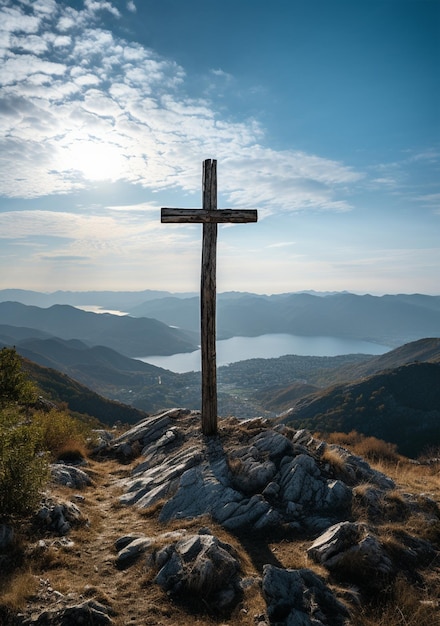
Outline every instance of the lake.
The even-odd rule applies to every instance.
[[[347,354],[357,354],[380,355],[393,349],[387,346],[365,341],[332,337],[318,336],[306,337],[287,334],[268,334],[255,337],[233,337],[229,339],[217,341],[217,366],[227,365],[239,361],[255,358],[275,358],[290,354],[302,356],[335,356]],[[181,353],[168,356],[155,356],[139,357],[138,360],[178,373],[201,370],[201,358],[200,349],[190,353]]]

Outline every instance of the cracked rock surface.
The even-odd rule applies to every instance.
[[[228,530],[252,529],[261,530],[288,525],[304,530],[322,529],[345,519],[347,509],[351,506],[354,485],[366,480],[381,491],[394,488],[393,482],[382,474],[373,470],[364,460],[343,451],[348,480],[344,481],[331,472],[321,458],[323,443],[313,438],[307,431],[295,431],[282,425],[272,427],[270,422],[258,419],[241,422],[236,421],[237,437],[223,437],[221,427],[217,437],[207,438],[200,433],[200,413],[174,409],[147,418],[108,445],[113,454],[128,458],[138,455],[139,463],[123,484],[124,492],[119,501],[123,504],[147,508],[162,502],[160,520],[164,522],[209,514],[217,522]]]

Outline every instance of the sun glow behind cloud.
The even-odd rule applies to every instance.
[[[79,172],[84,179],[91,181],[114,181],[118,180],[125,169],[125,157],[120,148],[109,143],[99,142],[92,140],[79,140],[71,142],[61,151],[58,165],[62,170],[67,171]]]

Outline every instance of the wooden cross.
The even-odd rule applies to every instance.
[[[200,304],[201,308],[201,355],[202,377],[202,430],[205,435],[215,435],[217,431],[217,392],[216,369],[216,267],[217,223],[244,223],[257,221],[257,210],[227,209],[217,210],[217,160],[206,159],[203,164],[203,209],[161,208],[161,223],[203,223],[203,233]]]

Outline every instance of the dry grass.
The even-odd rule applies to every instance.
[[[335,475],[339,477],[344,477],[346,474],[346,462],[338,450],[326,447],[321,457],[321,461],[328,465]]]
[[[401,456],[396,463],[382,460],[372,464],[374,468],[385,473],[395,481],[396,488],[388,492],[382,501],[385,522],[376,527],[377,535],[388,553],[402,569],[401,575],[377,598],[355,613],[354,626],[432,626],[440,624],[440,560],[439,556],[440,536],[439,506],[440,502],[440,476],[439,467],[420,465]],[[412,539],[430,542],[437,550],[437,555],[427,549],[426,556],[420,555],[416,559],[411,551]]]
[[[56,457],[57,461],[61,461],[68,462],[72,463],[80,461],[87,458],[89,451],[85,441],[76,439],[69,439],[65,441],[60,445],[56,452]]]
[[[241,472],[243,465],[243,461],[239,458],[234,458],[228,455],[227,460],[227,464],[228,468],[232,475],[233,476],[237,476]]]
[[[438,599],[432,599],[434,590],[427,588],[419,589],[411,582],[402,577],[398,577],[376,601],[372,601],[363,608],[354,611],[351,624],[355,626],[438,626],[440,606]]]
[[[323,438],[329,443],[333,443],[347,448],[355,454],[373,462],[380,462],[393,464],[398,462],[402,458],[397,452],[397,446],[372,436],[366,436],[356,431],[351,431],[350,433],[336,432],[324,435],[317,433],[318,438]]]
[[[17,571],[6,581],[4,581],[0,593],[0,605],[3,605],[12,610],[20,610],[25,606],[26,602],[36,591],[38,584],[37,578],[29,571]]]

